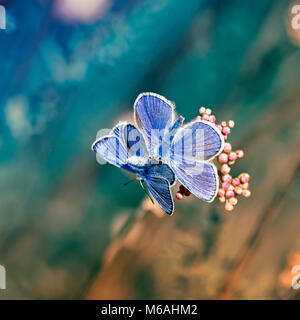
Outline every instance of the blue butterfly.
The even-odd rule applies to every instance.
[[[174,206],[172,196],[169,188],[175,184],[175,175],[168,165],[160,162],[154,163],[150,157],[146,143],[142,133],[132,125],[125,122],[121,122],[113,128],[109,135],[101,137],[93,143],[92,148],[101,158],[114,165],[136,174],[141,183],[145,181],[149,191],[153,197],[164,211],[170,215],[172,215],[174,211]]]
[[[170,187],[175,184],[175,177],[192,193],[200,199],[210,202],[215,198],[218,188],[219,180],[216,168],[210,161],[222,151],[224,144],[223,136],[211,122],[195,120],[183,126],[184,118],[180,116],[175,120],[174,104],[162,96],[152,93],[141,93],[134,103],[134,115],[137,128],[130,124],[123,122],[114,127],[109,135],[95,141],[91,148],[100,156],[110,163],[129,171],[136,173],[140,181],[145,181],[150,193],[164,211],[169,214],[173,214],[174,208]]]
[[[169,165],[177,178],[188,190],[200,199],[210,202],[214,200],[218,190],[219,180],[216,167],[209,161],[222,152],[224,145],[224,137],[214,124],[203,120],[195,120],[183,126],[184,118],[180,116],[175,122],[174,104],[162,96],[152,93],[143,93],[138,96],[134,105],[134,114],[136,123],[139,129],[143,131],[149,143],[150,156],[162,160]]]

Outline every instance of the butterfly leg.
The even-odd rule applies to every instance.
[[[139,182],[140,180],[140,184],[145,193],[150,199],[153,204],[154,204],[154,202],[148,191],[146,190],[143,184],[144,180],[145,179],[140,179]]]

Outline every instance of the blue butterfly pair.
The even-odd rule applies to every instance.
[[[211,203],[217,194],[219,180],[216,168],[210,161],[222,151],[224,144],[224,138],[215,125],[207,121],[195,120],[183,126],[184,118],[180,116],[175,120],[174,104],[162,96],[152,93],[141,93],[134,103],[134,115],[137,128],[129,123],[121,122],[114,127],[109,135],[101,137],[93,143],[92,148],[100,157],[112,164],[136,174],[141,183],[145,181],[149,191],[160,207],[170,215],[174,213],[174,206],[170,188],[176,183],[176,178],[192,193],[199,198]]]

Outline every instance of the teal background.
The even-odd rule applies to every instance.
[[[263,177],[269,165],[274,169],[273,174],[285,176],[283,167],[290,159],[299,146],[299,112],[300,50],[292,36],[286,32],[289,1],[191,0],[123,0],[107,1],[108,6],[104,14],[85,20],[68,19],[57,12],[56,0],[0,1],[5,6],[7,14],[7,29],[0,31],[0,262],[7,269],[7,289],[0,292],[2,299],[68,299],[85,297],[96,276],[104,265],[104,252],[114,243],[116,235],[111,231],[116,219],[125,212],[126,220],[120,232],[126,232],[135,222],[145,193],[136,184],[122,185],[128,179],[122,171],[108,165],[99,166],[90,147],[99,129],[112,127],[118,120],[132,117],[133,103],[139,92],[150,91],[161,94],[176,103],[176,110],[188,120],[196,116],[201,105],[212,108],[218,119],[234,119],[236,126],[231,135],[232,143],[246,151],[246,159],[240,162],[238,170],[249,171],[254,176],[253,189],[259,185],[267,192],[276,193],[276,181],[264,186]],[[214,247],[218,231],[225,219],[223,209],[218,203],[211,205],[212,211],[203,221],[199,218],[207,208],[201,201],[187,199],[185,203],[175,204],[178,208],[176,221],[188,234],[193,225],[199,225],[199,237],[203,237],[206,250],[197,253],[204,259]],[[213,298],[215,293],[192,291],[182,283],[178,294],[165,292],[152,283],[161,278],[153,274],[151,258],[146,267],[152,269],[131,282],[133,288],[130,294],[124,294],[121,298]],[[251,209],[259,219],[262,214],[257,208],[264,208],[269,198],[256,198],[255,191],[247,203],[258,204]],[[279,255],[281,266],[276,272],[283,268],[285,256],[298,244],[296,235]],[[234,297],[248,297],[277,298],[278,294],[267,290],[262,294],[243,292]],[[269,129],[270,135],[259,135]],[[282,141],[277,145],[271,145],[272,141]],[[299,220],[289,219],[299,225]],[[257,279],[252,274],[249,279]],[[248,226],[245,222],[245,235]]]

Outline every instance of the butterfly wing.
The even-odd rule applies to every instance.
[[[176,182],[175,175],[171,168],[166,164],[151,164],[148,170],[148,175],[150,176],[161,177],[165,179],[169,182],[170,186],[173,186],[175,183]]]
[[[170,138],[171,136],[171,141],[172,141],[175,135],[179,129],[182,125],[184,121],[184,117],[180,116],[177,119],[170,128],[169,133]]]
[[[152,93],[143,93],[138,96],[135,102],[134,107],[134,114],[137,127],[144,131],[149,143],[149,152],[150,156],[159,156],[159,149],[163,140],[164,135],[168,133],[169,129],[173,123],[174,119],[174,105],[168,100],[162,96]]]
[[[223,150],[224,144],[224,139],[220,131],[216,127],[216,126],[208,122],[204,121],[193,121],[182,127],[177,131],[174,138],[170,149],[170,153],[177,161],[181,161],[184,159],[192,160],[196,159],[203,160],[210,160],[219,154]]]
[[[119,138],[115,136],[109,136],[111,135],[102,137],[94,142],[92,146],[92,149],[96,152],[99,157],[114,165],[118,167],[126,167],[127,160],[128,158],[128,151],[127,149]]]
[[[219,186],[219,180],[216,167],[209,162],[200,160],[188,161],[179,162],[171,158],[171,162],[170,164],[178,180],[192,193],[197,197],[205,201],[209,202],[213,201],[217,193]]]
[[[222,135],[214,125],[205,121],[193,121],[178,130],[175,136],[170,149],[170,154],[168,159],[168,163],[178,179],[188,190],[200,199],[210,202],[215,198],[219,184],[219,180],[216,168],[215,166],[207,161],[215,157],[222,151],[224,144],[224,140]]]
[[[120,139],[121,141],[124,140],[124,129],[128,123],[126,122],[120,122],[114,127],[113,127],[109,135],[114,135]]]
[[[148,188],[151,194],[158,204],[162,210],[164,210],[167,214],[172,215],[174,211],[174,206],[172,196],[170,190],[170,186],[169,182],[165,179],[161,177],[153,176],[149,175],[145,180]]]
[[[130,124],[126,124],[124,128],[124,139],[129,152],[131,156],[136,156],[146,158],[144,157],[148,157],[148,152],[146,143],[143,134],[134,126]]]
[[[170,128],[168,132],[165,134],[161,143],[161,147],[159,149],[159,156],[163,159],[165,160],[168,156],[170,153],[170,147],[175,136],[177,132],[180,128],[183,123],[184,119],[182,116],[179,116],[178,118],[173,124]]]
[[[101,136],[93,143],[92,148],[95,151],[99,157],[103,158],[107,161],[120,167],[125,163],[129,156],[135,156],[144,158],[148,156],[148,152],[145,140],[142,133],[136,128],[132,125],[126,122],[120,122],[110,131],[109,135]],[[116,154],[116,159],[112,160],[113,154]],[[106,139],[109,137],[113,138],[117,139]]]

